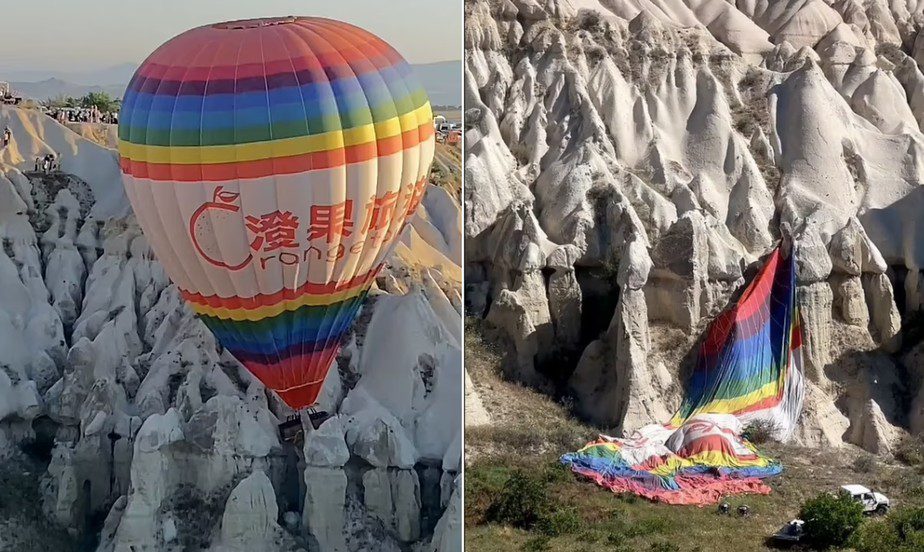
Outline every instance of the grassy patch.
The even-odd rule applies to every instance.
[[[576,477],[559,464],[556,454],[527,455],[515,454],[483,455],[466,468],[466,546],[478,551],[539,550],[554,552],[571,552],[591,547],[617,551],[742,552],[771,550],[765,540],[791,519],[798,517],[801,504],[822,492],[836,490],[840,484],[851,483],[863,484],[888,495],[899,509],[924,506],[924,492],[916,490],[924,483],[914,470],[900,465],[881,463],[872,472],[855,471],[856,458],[863,456],[852,450],[820,451],[771,443],[764,446],[765,451],[783,460],[785,470],[782,476],[768,481],[774,491],[768,496],[752,495],[729,497],[733,513],[739,505],[748,504],[752,513],[748,518],[717,515],[715,507],[675,506],[654,503],[629,495],[617,495]],[[546,511],[559,512],[566,531],[548,531],[537,523],[526,529],[489,515],[488,511],[504,492],[504,488],[515,473],[526,474],[543,488],[542,499]]]
[[[746,518],[718,515],[716,507],[674,506],[653,503],[630,495],[617,495],[577,477],[558,462],[561,455],[575,450],[607,428],[592,427],[572,417],[567,407],[534,390],[509,381],[500,374],[500,354],[479,323],[468,320],[466,330],[466,368],[492,420],[491,426],[466,427],[465,548],[487,552],[515,551],[574,552],[592,549],[625,552],[750,552],[771,550],[766,539],[799,514],[801,504],[823,492],[836,491],[840,485],[851,483],[864,485],[889,496],[897,509],[924,507],[924,481],[916,467],[872,457],[850,446],[838,449],[810,449],[782,444],[751,434],[761,452],[782,462],[784,473],[767,481],[774,491],[769,495],[734,496],[728,499],[732,512],[745,503],[752,514]],[[522,505],[525,497],[532,496],[529,512],[508,507],[499,509],[498,503]],[[905,445],[903,458],[910,464],[917,458],[913,442]]]

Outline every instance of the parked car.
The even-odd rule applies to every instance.
[[[891,506],[889,498],[880,493],[872,491],[864,486],[851,484],[841,486],[841,489],[846,492],[855,500],[863,505],[865,514],[874,514],[883,515],[887,513]]]

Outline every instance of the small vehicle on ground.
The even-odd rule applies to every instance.
[[[870,514],[885,515],[889,510],[891,506],[889,498],[880,493],[872,491],[864,486],[852,484],[841,486],[841,490],[849,494],[855,500],[863,505],[864,514]]]
[[[784,526],[776,533],[771,538],[775,543],[784,545],[795,544],[802,542],[804,531],[804,521],[799,519],[793,519]]]

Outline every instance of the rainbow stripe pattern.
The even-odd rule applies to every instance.
[[[745,425],[758,420],[769,423],[780,440],[791,437],[802,407],[804,390],[801,363],[801,329],[796,302],[794,254],[785,258],[777,248],[735,304],[712,322],[701,345],[695,369],[688,384],[685,400],[669,423],[647,425],[626,438],[600,437],[576,452],[564,455],[561,461],[577,473],[617,493],[628,492],[653,500],[674,504],[711,504],[730,494],[771,492],[762,479],[782,473],[781,463],[763,456],[741,436]]]
[[[435,145],[430,100],[405,59],[374,34],[345,23],[323,18],[287,17],[226,22],[192,29],[163,44],[144,61],[128,85],[120,113],[119,150],[125,188],[145,237],[181,294],[222,345],[293,409],[313,406],[340,345],[389,251],[424,194]]]

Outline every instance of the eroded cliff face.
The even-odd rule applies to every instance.
[[[305,419],[306,440],[300,448],[280,442],[277,424],[292,413],[214,341],[214,337],[186,306],[150,250],[124,199],[115,152],[86,140],[40,113],[0,107],[0,124],[12,126],[14,141],[0,156],[0,469],[18,471],[24,456],[46,443],[50,460],[32,458],[27,478],[42,480],[34,496],[19,490],[5,495],[4,501],[23,499],[22,512],[44,514],[43,521],[18,514],[0,522],[0,549],[17,549],[44,537],[41,526],[67,530],[72,543],[98,542],[98,551],[234,550],[385,550],[428,549],[431,542],[460,542],[458,506],[443,515],[455,496],[461,455],[461,283],[458,252],[453,249],[461,218],[458,201],[444,190],[432,187],[381,277],[325,384],[320,407],[334,415],[315,431]],[[62,154],[64,173],[45,175],[30,172],[33,158],[48,152]]]
[[[809,390],[797,440],[806,445],[835,446],[850,442],[877,453],[888,453],[904,432],[924,432],[919,345],[901,341],[923,303],[924,235],[918,221],[923,211],[924,38],[917,38],[924,21],[924,2],[787,1],[773,2],[590,0],[475,0],[466,2],[465,49],[466,309],[497,327],[510,347],[506,369],[514,377],[572,398],[576,413],[610,430],[625,431],[666,418],[678,404],[682,382],[698,335],[750,276],[787,227],[794,237],[798,263],[798,297],[806,334],[805,359]]]

